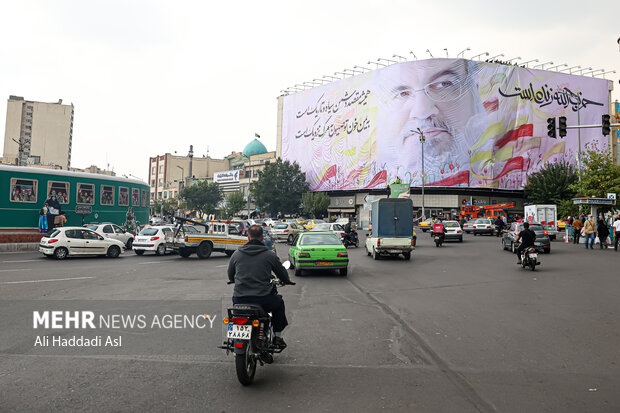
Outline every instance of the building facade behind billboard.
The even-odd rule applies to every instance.
[[[576,163],[579,149],[577,129],[571,129],[565,138],[551,138],[547,136],[547,118],[566,116],[568,125],[576,125],[578,116],[581,124],[600,124],[602,114],[609,113],[609,80],[460,59],[431,59],[399,63],[367,73],[283,97],[281,125],[281,153],[283,159],[298,163],[307,175],[311,189],[318,191],[379,189],[398,179],[415,187],[422,184],[422,147],[420,133],[425,136],[424,155],[425,184],[430,186],[520,189],[526,184],[527,175],[539,170],[548,162]],[[581,130],[581,150],[592,143],[604,147],[608,141],[597,128]]]

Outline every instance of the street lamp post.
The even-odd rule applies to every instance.
[[[539,59],[532,59],[534,60],[530,60],[522,63],[522,65],[525,65],[525,67],[529,67],[528,64],[534,62],[539,62]]]
[[[179,165],[175,165],[177,166],[177,168],[181,169],[182,173],[181,180],[179,180],[179,196],[184,186],[184,168]]]
[[[457,58],[459,58],[460,55],[463,55],[464,58],[464,54],[467,50],[468,51],[472,50],[468,47],[466,49],[457,54]]]
[[[416,130],[411,130],[411,132],[419,135],[419,139],[421,143],[422,168],[422,218],[424,219],[426,218],[425,213],[425,201],[424,197],[425,193],[425,178],[424,155],[424,145],[426,138],[420,128]]]
[[[472,60],[476,58],[484,55],[489,56],[489,52],[485,52],[481,53],[477,55],[471,57],[471,61]]]

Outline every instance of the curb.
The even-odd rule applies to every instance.
[[[0,243],[0,252],[4,252],[25,251],[37,251],[38,249],[39,243]]]

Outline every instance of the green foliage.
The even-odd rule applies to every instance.
[[[205,180],[193,185],[189,186],[183,189],[180,195],[183,198],[188,209],[197,210],[201,218],[206,214],[214,214],[218,205],[223,199],[221,191],[218,184],[214,182]]]
[[[163,206],[164,213],[168,213],[172,212],[178,208],[178,203],[177,199],[173,198],[168,198],[170,199],[158,200],[154,201],[153,204],[153,213],[158,214],[161,212],[162,204]]]
[[[251,184],[250,189],[256,205],[264,211],[273,214],[290,214],[297,213],[300,207],[302,196],[308,189],[305,173],[302,172],[298,164],[292,164],[288,161],[283,162],[280,158],[266,166],[263,171],[259,171],[259,179]]]
[[[574,217],[580,214],[579,205],[575,205],[571,199],[570,199],[560,201],[557,205],[558,209],[558,219],[565,219],[570,216]]]
[[[242,192],[238,191],[237,192],[233,192],[229,194],[226,198],[226,208],[225,213],[227,217],[232,217],[236,214],[241,210],[242,210],[245,205],[244,198]]]
[[[614,164],[612,151],[605,149],[601,149],[594,145],[586,145],[586,151],[582,155],[582,159],[583,167],[580,173],[581,180],[576,182],[572,187],[575,192],[578,196],[597,197],[606,198],[607,193],[620,193],[620,166]],[[599,212],[605,212],[613,208],[609,206],[598,206]]]
[[[571,200],[575,193],[575,191],[572,186],[577,182],[578,177],[574,166],[564,162],[558,163],[548,163],[539,171],[528,176],[528,183],[524,188],[525,194],[528,200],[535,204],[556,204],[560,205],[562,201]]]
[[[302,209],[304,213],[316,218],[325,215],[330,202],[330,198],[326,193],[322,192],[305,192],[302,197]]]

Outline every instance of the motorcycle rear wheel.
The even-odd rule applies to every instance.
[[[250,385],[253,381],[255,375],[256,369],[256,360],[253,356],[253,352],[251,347],[251,343],[249,341],[244,354],[235,354],[235,361],[236,371],[237,377],[240,383],[245,386]]]

